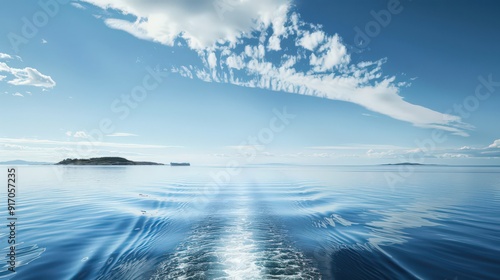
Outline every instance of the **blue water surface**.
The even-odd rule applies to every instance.
[[[500,279],[500,167],[390,166],[249,166],[236,170],[219,167],[130,166],[120,167],[24,166],[18,168],[16,273],[8,272],[7,256],[0,268],[0,277],[7,279],[292,279]],[[1,198],[0,220],[7,225],[6,188],[0,192]],[[3,256],[8,253],[7,227],[1,226],[0,239]]]

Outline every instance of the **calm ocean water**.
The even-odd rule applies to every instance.
[[[398,174],[398,166],[340,167],[259,166],[243,168],[239,175],[227,175],[225,168],[152,166],[136,167],[88,167],[22,166],[18,169],[18,179],[17,273],[11,275],[4,260],[0,277],[16,279],[355,279],[500,279],[500,167],[457,167],[417,166],[412,173]],[[2,188],[0,223],[5,224],[0,232],[0,239],[3,256],[7,253],[6,189]],[[407,177],[392,186],[386,181],[389,174]],[[7,180],[7,169],[2,166],[5,184]]]

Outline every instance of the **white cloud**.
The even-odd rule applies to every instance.
[[[491,148],[500,148],[500,139],[496,139],[498,140],[495,140],[492,144],[487,147]]]
[[[111,137],[133,137],[138,136],[138,135],[130,133],[121,133],[117,132],[119,133],[114,133],[106,135],[106,136]]]
[[[241,56],[231,55],[232,56],[228,56],[226,60],[226,64],[229,68],[233,68],[238,70],[243,69],[245,65]]]
[[[394,146],[374,145],[362,145],[346,146],[346,150],[363,150],[364,147],[367,151],[365,155],[371,158],[390,159],[399,159],[403,162],[409,161],[409,159],[440,158],[448,158],[446,159],[455,158],[500,158],[500,139],[494,141],[494,143],[485,147],[475,147],[465,146],[457,148],[435,148],[431,150],[428,150],[424,148],[412,148],[412,149]],[[313,149],[336,150],[344,150],[344,146],[335,146],[331,147],[312,147]]]
[[[461,122],[459,117],[447,114],[440,113],[424,107],[406,102],[399,94],[399,89],[393,84],[394,78],[390,77],[376,80],[379,76],[368,69],[358,69],[354,72],[347,71],[344,75],[326,74],[319,74],[298,72],[294,69],[274,65],[270,62],[247,58],[246,69],[248,76],[244,77],[235,77],[231,72],[226,80],[222,79],[223,75],[219,75],[219,78],[226,82],[248,87],[258,87],[275,91],[281,91],[314,96],[354,103],[362,106],[371,111],[386,115],[398,120],[409,122],[418,127],[432,128],[445,130],[455,134],[465,136],[469,135],[463,130],[471,127]],[[204,81],[210,81],[210,75],[203,70],[199,70],[198,77],[204,77]],[[356,75],[346,75],[352,73]]]
[[[269,40],[268,49],[271,50],[277,51],[281,50],[281,37],[286,36],[287,32],[285,25],[287,21],[287,14],[289,9],[289,5],[281,5],[275,13],[272,20],[272,25],[273,33]]]
[[[7,82],[7,83],[18,86],[20,85],[29,86],[41,87],[46,88],[53,88],[56,84],[52,78],[39,72],[36,68],[26,67],[21,69],[9,67],[6,63],[0,61],[0,72],[7,72],[15,77]]]
[[[250,35],[252,31],[276,25],[275,33],[278,37],[282,29],[280,18],[283,14],[283,10],[288,10],[290,0],[269,0],[233,1],[224,4],[224,0],[207,1],[203,0],[181,1],[139,1],[117,0],[83,0],[103,9],[112,9],[118,11],[123,15],[129,15],[137,17],[135,21],[131,21],[115,18],[108,18],[104,21],[109,27],[125,31],[139,38],[158,42],[165,45],[172,46],[177,38],[182,38],[187,41],[191,48],[199,50],[213,47],[218,42],[228,42],[235,45],[242,37]]]
[[[71,5],[76,8],[84,10],[86,9],[84,6],[79,3],[75,2],[72,2]]]
[[[183,76],[188,78],[193,79],[192,66],[188,67],[184,66],[179,67],[181,68],[173,68],[171,71],[174,73],[178,73]]]
[[[472,147],[466,146],[455,149],[449,149],[438,151],[434,153],[437,157],[456,158],[462,158],[466,157],[469,158],[500,158],[500,139],[494,141],[491,145],[484,147]]]
[[[11,72],[11,68],[5,63],[4,62],[0,62],[0,72],[9,72],[9,73]]]
[[[273,36],[269,38],[269,42],[268,49],[277,51],[280,50],[281,50],[281,48],[280,43],[281,45],[281,39],[280,41],[279,37],[273,35]]]
[[[84,131],[77,131],[75,132],[67,131],[65,134],[70,137],[78,138],[83,139],[91,139],[91,136],[89,135]],[[129,137],[138,136],[138,135],[130,133],[126,133],[116,132],[118,133],[114,133],[106,135],[106,136],[111,137]]]
[[[43,44],[47,44],[48,42],[48,41],[42,38],[41,43]]]
[[[0,81],[1,81],[7,77],[8,76],[0,75]]]
[[[312,33],[311,33],[307,31],[307,32],[304,33],[303,37],[298,40],[297,44],[310,51],[314,51],[319,45],[323,43],[326,37],[325,33],[322,31],[316,31]]]
[[[8,55],[10,54],[0,53],[0,59],[12,59],[12,56]]]
[[[105,22],[107,26],[114,29],[121,30],[127,32],[136,37],[140,39],[147,40],[151,40],[156,41],[155,39],[145,32],[142,28],[142,27],[135,23],[132,23],[126,20],[119,19],[115,19],[111,18],[112,19],[105,19]],[[164,38],[164,40],[172,41],[176,38],[167,38],[169,39]],[[161,41],[157,41],[159,42],[161,43]]]
[[[217,66],[217,59],[214,52],[210,52],[207,59],[209,68],[213,69],[214,68]]]
[[[75,132],[72,136],[75,138],[79,138],[86,139],[90,138],[88,134],[86,132],[82,131],[79,131]]]
[[[24,85],[40,87],[51,88],[55,86],[56,84],[52,78],[39,72],[36,68],[27,67],[23,69],[17,69],[11,68],[12,72],[11,72],[16,78],[8,82],[9,83],[15,85]]]
[[[214,75],[213,71],[209,74],[203,69],[197,70],[197,77],[205,81],[221,81],[247,87],[258,87],[278,91],[315,96],[354,103],[362,106],[371,111],[386,115],[398,120],[409,122],[418,127],[431,128],[448,131],[456,135],[469,136],[464,130],[472,128],[456,116],[440,113],[424,107],[407,102],[399,94],[400,89],[395,84],[395,77],[382,77],[381,69],[385,60],[374,62],[366,62],[356,65],[349,64],[350,59],[345,46],[340,42],[340,38],[336,35],[327,39],[318,49],[317,54],[312,53],[310,61],[312,68],[308,71],[304,72],[297,70],[293,65],[305,57],[299,55],[293,56],[285,63],[278,65],[266,60],[264,48],[260,44],[256,46],[246,45],[242,54],[228,52],[228,58],[220,57],[220,61],[226,61],[228,68],[242,69],[239,73],[220,71],[216,79],[211,79]]]
[[[446,153],[436,156],[439,158],[453,159],[460,158],[470,158],[470,156],[465,154]]]
[[[262,59],[264,58],[266,53],[265,50],[264,46],[261,44],[257,45],[259,46],[253,46],[247,45],[245,46],[244,55],[245,55],[249,58],[258,59]]]
[[[332,70],[332,68],[341,64],[345,64],[350,62],[350,58],[347,52],[347,48],[341,43],[338,35],[334,35],[334,36],[328,39],[323,45],[319,47],[318,56],[314,53],[311,54],[310,60],[310,64],[315,72],[324,72]]]
[[[13,96],[20,97],[24,97],[24,95],[18,92],[17,92],[13,94]]]
[[[473,127],[462,122],[460,117],[443,113],[405,101],[399,91],[410,83],[396,81],[395,77],[383,75],[382,67],[386,60],[351,62],[351,56],[338,34],[327,35],[320,26],[303,22],[298,14],[290,11],[291,1],[287,0],[222,1],[226,6],[220,7],[221,2],[206,1],[202,0],[180,1],[84,0],[103,9],[118,11],[119,15],[113,18],[109,17],[105,19],[105,23],[112,28],[123,30],[141,39],[158,42],[172,47],[177,39],[185,39],[189,47],[197,51],[203,63],[202,67],[175,66],[173,71],[190,78],[196,78],[208,82],[224,82],[246,87],[255,87],[277,91],[314,96],[354,103],[367,109],[420,127],[444,130],[457,135],[468,136],[465,131]],[[286,37],[295,43],[282,50],[281,41]],[[281,51],[278,55],[283,58],[278,64],[273,51]],[[135,21],[121,19],[123,15],[136,17]]]

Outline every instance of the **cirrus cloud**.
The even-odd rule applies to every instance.
[[[463,122],[460,117],[436,111],[407,101],[400,95],[401,89],[409,85],[409,82],[396,81],[396,77],[383,74],[382,67],[386,59],[354,62],[347,46],[339,35],[325,33],[320,26],[302,21],[299,14],[292,10],[292,2],[287,0],[272,0],[236,1],[220,0],[210,1],[196,0],[174,1],[83,0],[100,8],[116,11],[114,15],[103,20],[109,27],[125,31],[140,39],[153,41],[172,47],[177,40],[185,40],[190,48],[198,53],[201,60],[200,66],[182,65],[173,68],[174,72],[189,78],[196,78],[206,82],[228,83],[241,86],[258,88],[319,97],[353,103],[362,106],[367,109],[398,120],[410,123],[417,127],[440,129],[461,136],[468,136],[467,130],[474,128]],[[134,21],[122,17],[135,17]]]

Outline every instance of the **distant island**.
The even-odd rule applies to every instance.
[[[184,163],[179,163],[171,162],[170,165],[173,166],[190,166],[190,163],[186,163],[182,162]]]
[[[124,158],[118,157],[99,157],[101,158],[79,159],[72,159],[68,158],[55,164],[58,165],[116,165],[120,166],[123,165],[165,165],[161,163],[149,162],[137,162],[128,160]]]

